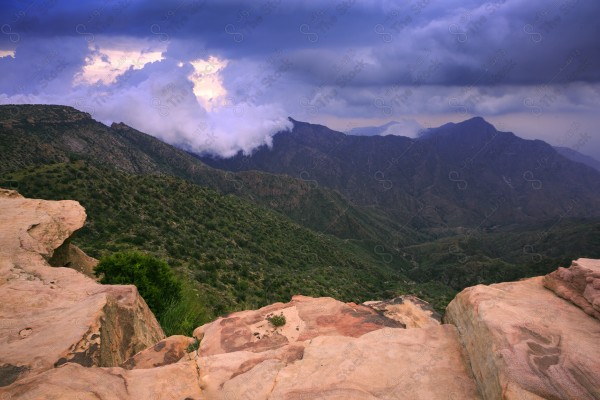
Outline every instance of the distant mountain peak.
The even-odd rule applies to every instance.
[[[345,132],[347,135],[358,136],[384,136],[391,135],[398,136],[415,137],[423,128],[416,120],[408,118],[403,118],[399,120],[393,120],[381,125],[375,126],[366,126],[353,128]]]
[[[421,139],[426,139],[443,136],[454,135],[470,135],[468,136],[487,134],[491,132],[497,132],[496,128],[490,123],[480,116],[478,116],[456,123],[450,122],[436,128],[430,128],[422,132],[419,137]]]
[[[470,126],[485,127],[491,127],[495,129],[495,127],[481,116],[475,116],[475,117],[465,120],[456,124],[457,125],[459,126],[464,125]]]

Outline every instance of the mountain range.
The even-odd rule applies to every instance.
[[[294,129],[274,135],[272,147],[258,148],[253,154],[221,159],[190,154],[124,124],[103,125],[88,114],[65,106],[33,105],[0,105],[0,187],[16,189],[27,197],[77,200],[87,209],[88,221],[72,240],[94,258],[129,249],[142,250],[166,260],[186,283],[187,292],[207,312],[185,326],[194,325],[231,311],[259,307],[277,301],[287,301],[292,294],[327,296],[358,302],[410,293],[430,301],[440,312],[459,289],[475,284],[512,280],[544,274],[579,257],[600,258],[600,174],[592,168],[567,159],[545,142],[524,140],[509,132],[500,132],[480,117],[432,129],[415,139],[399,136],[354,136],[336,132],[324,126],[293,120]],[[188,328],[174,327],[172,333]]]
[[[337,191],[357,205],[384,210],[392,219],[419,229],[474,227],[493,229],[550,219],[567,212],[569,216],[587,218],[600,216],[600,173],[589,166],[574,162],[558,153],[553,147],[539,140],[524,140],[509,132],[500,132],[482,118],[477,117],[458,124],[452,123],[428,130],[417,139],[391,135],[367,137],[346,135],[323,126],[294,121],[294,128],[289,132],[281,132],[274,136],[272,147],[263,146],[249,156],[241,154],[228,159],[201,157],[204,162],[214,167],[230,171],[262,171],[300,178]]]

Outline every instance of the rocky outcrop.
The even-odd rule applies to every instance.
[[[194,331],[194,336],[201,341],[199,353],[204,356],[241,351],[260,352],[279,348],[283,346],[312,339],[318,336],[343,336],[358,337],[368,332],[386,327],[405,328],[402,324],[381,315],[369,307],[351,303],[347,304],[330,298],[313,298],[295,295],[289,303],[278,303],[256,310],[235,313],[200,327]],[[274,315],[283,315],[287,321],[283,327],[277,327],[270,323],[268,318]]]
[[[441,315],[435,311],[430,304],[412,295],[404,295],[385,301],[369,301],[362,304],[365,305],[383,313],[384,316],[397,321],[409,328],[420,328],[432,326],[437,326],[441,324]]]
[[[557,270],[545,276],[543,280],[544,286],[553,291],[559,296],[571,302],[579,307],[590,316],[600,320],[600,260],[586,259],[582,258],[577,260],[568,268],[559,267]]]
[[[444,321],[456,326],[470,359],[473,373],[484,399],[568,399],[591,400],[600,398],[600,322],[587,315],[578,307],[556,295],[544,287],[542,276],[522,281],[485,286],[481,285],[465,289],[449,304]]]
[[[209,399],[370,399],[394,399],[399,398],[422,399],[478,399],[477,387],[471,377],[455,327],[448,325],[420,329],[384,328],[373,330],[358,337],[334,335],[327,335],[261,352],[241,351],[219,354],[198,358],[202,389]]]
[[[74,269],[91,278],[96,279],[94,272],[94,269],[99,261],[91,257],[90,257],[75,245],[71,244],[68,238],[60,247],[55,250],[52,256],[48,261],[49,264],[54,267],[65,267]]]
[[[85,212],[76,201],[55,202],[23,198],[15,192],[0,190],[0,399],[150,399],[223,400],[380,399],[600,399],[600,322],[597,318],[600,261],[581,259],[547,276],[522,281],[466,288],[448,306],[443,325],[434,309],[413,295],[359,304],[341,302],[334,299],[294,296],[290,302],[234,313],[195,329],[194,338],[180,336],[165,337],[158,323],[134,287],[102,285],[81,273],[92,270],[76,266],[91,261],[67,239],[84,224]]]
[[[432,323],[425,328],[416,330],[406,330],[404,324],[368,306],[345,303],[329,298],[313,298],[295,295],[289,303],[277,303],[258,310],[238,312],[198,328],[193,334],[201,341],[197,359],[202,389],[209,399],[297,399],[312,398],[335,399],[387,399],[400,398],[425,399],[446,398],[450,393],[465,399],[479,398],[455,328]],[[278,315],[285,316],[285,325],[277,328],[268,319]]]
[[[116,366],[143,349],[154,344],[165,336],[163,331],[134,286],[104,286],[70,268],[53,268],[48,264],[57,249],[85,222],[85,210],[75,201],[50,201],[25,199],[13,191],[1,190],[0,196],[0,384],[4,386],[28,375],[51,369],[69,362],[89,366]]]

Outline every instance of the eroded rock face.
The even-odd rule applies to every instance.
[[[486,399],[599,399],[600,393],[600,323],[573,304],[559,297],[544,287],[542,276],[517,282],[504,283],[487,286],[480,285],[463,290],[448,306],[445,321],[456,326],[470,358],[472,369],[482,395]]]
[[[99,261],[91,257],[90,257],[75,245],[71,244],[68,238],[61,246],[54,251],[52,256],[48,261],[49,264],[54,267],[65,267],[74,269],[96,280],[96,277],[94,273],[94,269]]]
[[[559,296],[571,302],[579,307],[590,316],[600,320],[600,260],[587,259],[582,258],[573,262],[569,268],[564,268],[560,267],[555,271],[545,276],[543,280],[544,286],[553,291]]]
[[[362,304],[383,313],[384,316],[397,321],[403,324],[408,328],[420,328],[432,326],[437,326],[441,324],[441,315],[435,311],[430,304],[412,295],[404,295],[385,301],[369,301]]]
[[[72,201],[50,201],[26,199],[12,191],[1,190],[0,198],[0,384],[6,386],[18,379],[71,362],[87,366],[115,366],[164,337],[163,331],[134,286],[104,286],[72,269],[51,267],[47,262],[72,233],[83,225],[86,215],[79,203]]]

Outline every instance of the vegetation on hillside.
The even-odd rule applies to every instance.
[[[398,271],[402,260],[389,263],[382,259],[363,243],[314,232],[274,212],[256,206],[232,195],[225,195],[180,179],[168,176],[141,176],[91,166],[82,161],[27,168],[19,172],[6,175],[0,186],[10,185],[27,197],[58,200],[67,198],[79,201],[86,209],[88,216],[85,226],[74,235],[73,241],[90,255],[99,258],[126,251],[141,250],[168,263],[184,283],[183,294],[187,305],[177,304],[159,315],[164,326],[175,326],[181,314],[190,315],[189,308],[201,306],[204,312],[185,327],[165,330],[185,332],[219,315],[238,310],[256,308],[278,301],[289,301],[292,295],[330,296],[341,300],[358,302],[392,297],[404,293],[414,293],[430,300],[439,308],[444,307],[455,292],[448,287],[417,286]]]
[[[171,304],[181,300],[182,285],[177,279],[168,264],[161,260],[149,255],[131,251],[132,252],[118,252],[102,258],[94,270],[95,274],[101,278],[100,282],[104,284],[132,284],[136,286],[140,294],[145,300],[150,309],[159,317]]]

